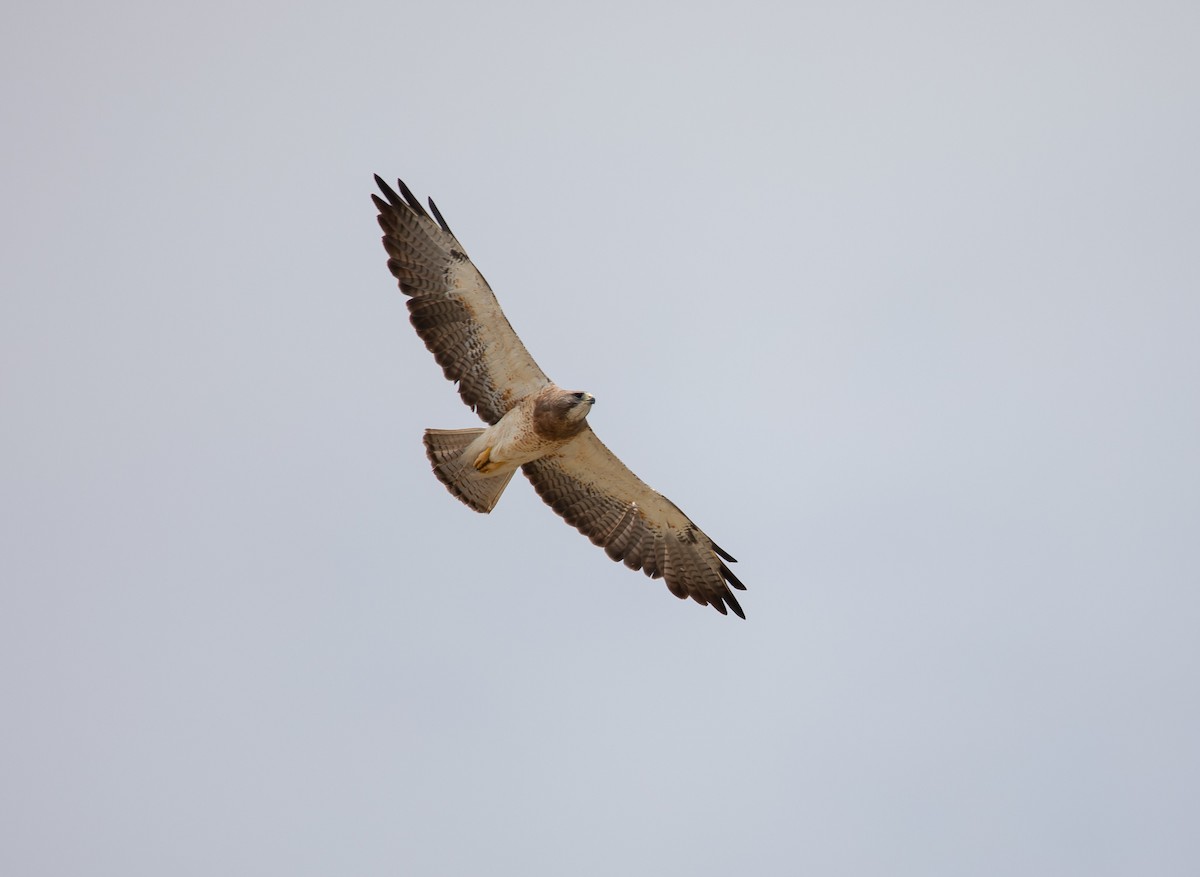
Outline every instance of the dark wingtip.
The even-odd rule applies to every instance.
[[[732,563],[737,562],[737,560],[715,543],[710,541],[711,546],[715,553],[723,559]]]
[[[376,173],[374,177],[376,183],[393,207],[399,207],[403,205],[403,201],[397,193]],[[371,196],[376,199],[376,204],[380,203],[376,196]]]
[[[396,182],[401,194],[399,194],[382,178],[378,174],[374,174],[375,182],[387,198],[393,208],[406,206],[420,216],[430,219],[429,215],[408,186],[399,178]],[[450,229],[430,198],[430,205],[441,227],[449,233]],[[376,204],[381,203],[376,198]]]
[[[742,584],[735,574],[722,562],[719,567],[722,577],[733,587],[739,590],[746,590],[746,586]]]
[[[745,614],[736,598],[731,593],[727,593],[724,598],[729,605],[729,606],[738,617],[745,620],[746,618]]]
[[[432,198],[428,198],[428,203],[430,210],[444,231],[448,233],[453,234],[447,223],[435,204]]]
[[[428,214],[420,202],[405,183],[402,179],[397,179],[397,183],[408,205],[420,216],[428,218]]]

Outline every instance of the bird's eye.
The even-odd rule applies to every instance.
[[[581,401],[584,397],[586,395],[582,392],[576,392],[571,395],[576,399]]]

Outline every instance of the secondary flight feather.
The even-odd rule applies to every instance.
[[[672,502],[645,484],[598,439],[586,420],[596,399],[585,391],[560,389],[537,365],[509,323],[496,298],[430,198],[428,212],[403,182],[398,180],[399,194],[376,174],[382,197],[372,193],[391,271],[407,299],[412,324],[449,379],[457,383],[460,396],[488,426],[482,428],[425,431],[424,444],[435,475],[454,496],[476,511],[489,513],[519,467],[543,500],[614,560],[664,581],[672,594],[746,618],[731,589],[746,589],[726,565],[735,559],[719,547]]]

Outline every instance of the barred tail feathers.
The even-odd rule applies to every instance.
[[[491,476],[484,475],[478,472],[464,453],[468,446],[485,431],[481,428],[453,430],[427,429],[424,434],[424,445],[435,475],[453,495],[477,512],[488,513],[493,509],[514,474],[515,470]]]

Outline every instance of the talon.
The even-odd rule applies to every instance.
[[[477,471],[484,472],[490,462],[490,457],[491,447],[487,447],[477,456],[473,464],[473,466]]]

